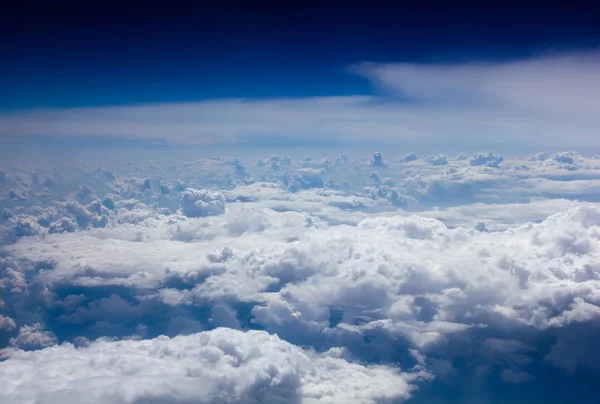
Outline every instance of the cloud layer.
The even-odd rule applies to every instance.
[[[250,158],[218,157],[183,160],[162,154],[160,159],[24,166],[4,169],[1,176],[0,331],[2,399],[12,402],[80,401],[105,402],[478,402],[549,400],[587,402],[597,393],[592,382],[599,372],[600,268],[597,263],[600,252],[600,160],[573,152],[538,153],[524,159],[488,152],[454,155],[396,155],[376,151],[370,156],[292,157],[277,155]],[[579,392],[573,398],[555,386],[566,386]]]

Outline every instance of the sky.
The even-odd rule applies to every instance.
[[[395,3],[229,1],[220,3],[82,2],[76,5],[16,1],[5,4],[0,15],[0,388],[1,403],[232,404],[422,404],[594,403],[600,393],[600,63],[600,13],[592,5],[576,2],[529,5],[525,2]]]
[[[233,1],[222,4],[184,4],[160,2],[152,5],[129,2],[119,3],[103,2],[65,7],[38,4],[30,8],[27,2],[11,2],[2,18],[2,49],[5,56],[2,66],[2,108],[21,108],[48,106],[116,105],[137,103],[191,101],[214,98],[260,97],[287,97],[366,94],[370,92],[368,84],[343,73],[348,65],[364,61],[444,63],[462,61],[508,60],[553,51],[591,48],[598,45],[597,11],[589,6],[573,3],[556,6],[550,3],[537,7],[515,2],[485,5],[467,1],[459,5],[413,4],[376,2],[360,5],[341,2],[248,2]]]
[[[11,2],[2,17],[0,47],[4,57],[0,69],[0,133],[5,141],[42,136],[111,137],[176,144],[252,144],[261,145],[310,142],[360,144],[374,138],[380,143],[430,147],[468,140],[488,149],[521,140],[527,148],[546,143],[551,149],[563,147],[566,133],[573,135],[572,147],[597,146],[598,112],[594,97],[598,89],[599,15],[595,6],[585,3],[530,5],[522,2],[439,4],[312,2],[233,2],[220,4],[164,3],[149,4],[101,2],[67,7]],[[179,134],[168,133],[161,125],[169,125],[178,118]],[[118,115],[118,123],[101,124],[107,114]],[[212,116],[216,107],[223,116]],[[141,121],[152,121],[152,130]],[[357,116],[350,125],[347,115]],[[252,105],[239,106],[240,99]],[[273,102],[285,110],[273,109]]]

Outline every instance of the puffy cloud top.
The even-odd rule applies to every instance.
[[[501,155],[489,152],[487,153],[475,153],[470,161],[470,165],[475,166],[485,165],[491,167],[498,167],[499,165],[504,159]]]
[[[219,215],[225,213],[226,203],[226,199],[221,193],[204,189],[198,189],[186,188],[181,195],[181,209],[184,216],[191,217],[201,217]]]
[[[11,345],[17,347],[24,349],[31,349],[42,348],[56,344],[57,340],[53,332],[44,331],[42,325],[38,323],[29,326],[25,325],[20,328],[18,336],[10,339]]]
[[[417,160],[418,158],[415,153],[413,153],[411,152],[402,157],[402,161],[408,163],[406,162],[411,162]]]
[[[444,154],[439,154],[441,155],[436,155],[427,157],[426,161],[430,164],[435,165],[447,165],[448,163],[448,159],[446,155]]]
[[[9,351],[7,360],[0,363],[0,380],[6,381],[0,391],[0,401],[14,403],[22,402],[51,403],[61,402],[96,403],[137,403],[141,402],[164,403],[182,402],[191,403],[332,403],[336,402],[373,403],[383,400],[401,400],[409,398],[414,386],[411,382],[429,377],[423,371],[407,374],[385,366],[373,366],[367,367],[349,362],[339,357],[343,352],[338,348],[322,354],[305,351],[274,336],[261,331],[244,332],[220,327],[212,331],[171,338],[163,336],[148,340],[97,341],[80,348],[67,344],[30,352],[19,350]]]

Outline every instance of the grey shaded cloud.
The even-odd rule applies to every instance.
[[[16,347],[23,349],[31,349],[42,348],[54,345],[57,343],[57,337],[50,331],[45,331],[40,323],[36,323],[30,326],[25,325],[20,328],[17,336],[10,339],[10,345]]]
[[[199,217],[223,214],[225,211],[226,202],[224,196],[220,193],[203,189],[194,189],[188,188],[181,194],[181,207],[183,215],[190,217]]]
[[[499,164],[505,159],[502,156],[494,153],[489,152],[487,153],[480,153],[474,154],[469,163],[473,166],[484,165],[492,167],[498,168]]]

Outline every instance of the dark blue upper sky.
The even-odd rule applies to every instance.
[[[579,2],[557,5],[547,1],[541,6],[504,2],[499,5],[465,2],[449,5],[421,2],[402,3],[364,2],[359,6],[349,2],[302,2],[230,1],[223,4],[202,4],[121,2],[117,4],[106,1],[97,4],[85,3],[70,7],[49,3],[15,2],[6,6],[0,21],[0,108],[5,110],[49,106],[81,106],[183,101],[233,97],[262,97],[364,94],[372,92],[369,83],[363,78],[346,73],[347,65],[362,61],[395,61],[448,62],[470,60],[509,59],[544,52],[589,48],[600,45],[600,14],[595,6]]]

